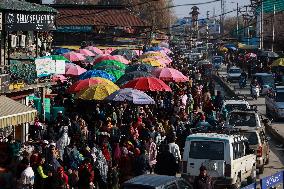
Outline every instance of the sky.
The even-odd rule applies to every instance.
[[[201,5],[197,5],[197,7],[199,7],[200,16],[198,17],[202,18],[206,17],[206,15],[207,11],[211,11],[209,13],[210,16],[212,16],[215,8],[215,14],[216,16],[221,14],[221,2],[215,2],[213,3]],[[243,7],[244,5],[248,5],[250,4],[250,0],[225,0],[226,4],[225,5],[225,12],[231,11],[237,8],[237,2],[239,5],[239,7]],[[189,16],[189,12],[191,12],[191,10],[190,10],[192,6],[180,6],[182,7],[178,7],[174,8],[175,12],[177,17],[180,18],[184,17]],[[209,2],[213,0],[173,0],[175,5],[191,4]],[[232,16],[236,15],[236,11],[228,15]]]
[[[199,12],[201,13],[200,18],[206,17],[206,12],[210,10],[209,15],[212,16],[213,14],[214,8],[215,10],[215,14],[216,16],[221,14],[221,4],[220,2],[217,2],[208,4],[201,5],[197,5],[199,8]],[[225,6],[226,8],[225,12],[227,12],[236,9],[237,5],[238,2],[239,6],[240,7],[241,7],[245,5],[249,5],[250,4],[250,0],[225,0],[226,2]],[[180,18],[184,17],[189,16],[189,13],[192,6],[180,6],[182,7],[178,7],[174,8],[175,12],[177,17]],[[191,4],[209,2],[213,0],[173,0],[175,5]],[[50,3],[54,0],[43,0],[43,3]],[[230,16],[232,16],[236,15],[236,10],[235,12],[230,14]],[[73,0],[75,1],[77,0]]]

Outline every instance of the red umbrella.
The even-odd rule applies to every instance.
[[[74,52],[71,52],[63,54],[64,57],[73,62],[80,61],[82,61],[86,59],[87,58],[83,57],[85,56],[79,53]]]
[[[157,68],[153,70],[152,74],[158,78],[164,81],[169,81],[180,82],[184,82],[189,81],[188,77],[184,76],[181,72],[175,69],[171,68]]]
[[[99,57],[94,59],[93,65],[94,64],[101,62],[105,60],[116,60],[117,58],[111,55],[99,55]]]
[[[61,82],[67,81],[67,78],[65,76],[61,75],[53,75],[52,78],[52,82],[62,81]]]
[[[77,52],[86,56],[92,56],[90,57],[95,56],[97,55],[95,54],[89,50],[85,49],[79,49]]]
[[[86,49],[91,51],[97,54],[104,54],[103,51],[102,51],[98,48],[93,46],[89,46],[84,49]]]
[[[76,93],[89,87],[97,84],[103,83],[107,84],[111,83],[113,84],[113,82],[111,82],[111,81],[104,78],[98,77],[93,77],[95,78],[83,79],[85,80],[80,80],[71,85],[69,89],[68,90],[69,93]]]
[[[161,80],[154,77],[141,77],[128,82],[124,85],[123,84],[122,88],[132,88],[137,89],[143,91],[171,91],[171,88]]]
[[[65,71],[65,75],[76,76],[80,75],[88,70],[85,69],[80,67],[80,66],[73,64],[68,64],[68,66],[66,66]]]

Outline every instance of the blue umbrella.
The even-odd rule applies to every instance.
[[[146,52],[149,51],[159,51],[163,50],[163,48],[159,46],[153,46],[155,47],[151,47],[146,50]]]
[[[140,104],[138,105],[147,104],[155,104],[155,103],[154,99],[149,96],[145,93],[139,90],[128,88],[123,88],[125,89],[120,89],[109,95],[106,99],[106,100],[118,102],[123,102],[127,101],[132,103],[135,104]]]
[[[90,70],[84,73],[79,76],[79,79],[82,80],[94,77],[100,77],[110,80],[114,82],[116,81],[116,78],[112,75],[102,70]]]
[[[237,49],[237,47],[233,44],[227,44],[223,46],[234,51],[238,50]]]
[[[72,51],[66,48],[59,48],[55,50],[54,53],[60,55],[60,54],[64,54],[69,52]]]

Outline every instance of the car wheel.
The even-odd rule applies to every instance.
[[[264,170],[264,163],[259,169],[259,174],[263,174]]]

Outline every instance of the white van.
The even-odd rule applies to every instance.
[[[236,135],[229,135],[213,133],[196,133],[188,136],[186,140],[185,145],[182,164],[183,164],[182,177],[186,179],[190,182],[193,182],[195,176],[199,176],[199,169],[202,165],[206,167],[209,176],[211,176],[214,183],[214,188],[221,188],[223,189],[227,187],[240,188],[242,183],[246,181],[250,183],[255,181],[256,175],[256,157],[253,151],[248,148],[248,144],[247,140],[244,136]]]

